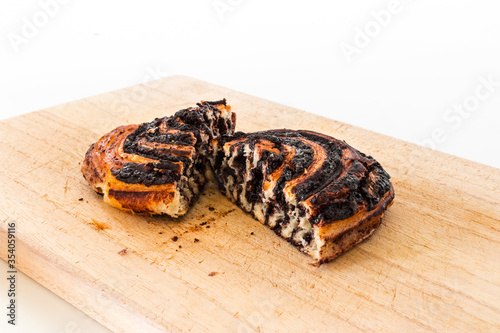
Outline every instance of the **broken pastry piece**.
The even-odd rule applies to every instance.
[[[187,212],[191,203],[201,191],[205,183],[206,157],[211,154],[221,136],[234,134],[235,118],[225,100],[199,103],[197,107],[181,110],[169,117],[159,118],[151,122],[135,125],[121,126],[106,134],[90,147],[86,154],[82,167],[84,177],[95,191],[103,195],[105,203],[123,210],[143,214],[166,214],[176,218]]]
[[[218,150],[210,160],[215,177],[221,191],[231,200],[262,223],[270,227],[276,233],[315,259],[317,265],[332,260],[358,243],[371,236],[380,223],[385,210],[391,204],[394,197],[394,190],[389,176],[377,161],[353,148],[344,142],[323,134],[307,131],[299,131],[282,129],[251,133],[238,132],[232,136],[227,136],[220,140]]]

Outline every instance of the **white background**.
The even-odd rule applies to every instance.
[[[3,0],[0,5],[0,119],[152,80],[151,72],[158,76],[181,74],[194,77],[412,142],[425,144],[441,151],[500,168],[499,148],[500,64],[500,3],[496,1],[438,0],[364,1],[265,1],[259,0],[147,1],[66,1],[56,7],[43,5],[57,0],[27,1]],[[0,331],[39,332],[106,332],[102,327],[22,274],[18,281],[18,325],[15,330],[5,324],[4,309],[1,315]],[[7,301],[7,284],[1,272],[0,302],[2,310]],[[7,267],[2,260],[0,271],[5,272]]]

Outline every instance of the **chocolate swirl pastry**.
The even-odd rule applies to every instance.
[[[177,112],[173,116],[155,119],[154,121],[137,125],[121,126],[106,134],[90,147],[86,154],[82,167],[84,177],[95,191],[103,195],[106,203],[123,210],[145,214],[165,214],[175,217],[185,214],[191,203],[201,191],[205,183],[204,175],[207,156],[213,153],[213,149],[222,135],[233,135],[235,124],[235,117],[225,100],[199,103],[196,108],[188,108]]]
[[[336,257],[363,240],[369,237],[380,224],[385,210],[393,201],[394,191],[389,176],[377,161],[353,148],[344,142],[329,136],[309,131],[299,131],[282,129],[247,134],[239,132],[232,136],[227,136],[219,141],[219,148],[214,158],[209,158],[221,191],[245,211],[252,214],[256,219],[272,228],[275,232],[315,259],[318,265]]]

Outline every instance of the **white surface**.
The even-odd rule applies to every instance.
[[[439,0],[334,2],[214,0],[196,1],[68,1],[57,8],[51,6],[53,16],[45,15],[40,4],[56,0],[28,1],[3,0],[0,5],[0,119],[151,80],[154,76],[187,75],[416,143],[425,143],[439,150],[500,168],[497,145],[500,141],[500,63],[500,3],[496,1]],[[96,323],[28,278],[21,275],[19,282],[19,325],[16,331],[5,325],[5,315],[1,316],[0,331],[39,332],[103,332]],[[10,40],[21,37],[34,17],[40,26],[18,46],[17,52]],[[349,62],[342,52],[347,44],[359,46]],[[454,104],[469,103],[469,111],[454,112]],[[7,304],[6,286],[0,285],[0,304]],[[359,30],[370,29],[371,37],[361,40]],[[489,77],[499,85],[487,88],[482,82]],[[227,10],[221,13],[215,9],[214,3]],[[0,271],[7,271],[2,261]]]

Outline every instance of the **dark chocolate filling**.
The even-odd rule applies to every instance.
[[[196,162],[195,168],[203,173],[207,153],[211,153],[212,149],[208,142],[202,142],[201,133],[208,135],[210,139],[214,139],[223,134],[230,134],[234,129],[234,125],[230,120],[226,120],[219,116],[221,112],[215,105],[221,104],[226,105],[225,99],[220,101],[198,103],[198,108],[189,108],[178,111],[171,117],[158,118],[151,122],[141,124],[132,134],[128,135],[123,144],[123,149],[125,153],[137,155],[157,161],[153,163],[138,163],[128,162],[121,165],[117,163],[111,172],[119,180],[129,184],[160,185],[179,181],[181,175],[181,170],[188,170],[192,163]],[[188,153],[178,146],[194,146],[197,152],[192,156],[184,156]],[[163,126],[180,131],[176,133],[169,133],[162,130]],[[154,144],[176,145],[168,148],[159,147]],[[150,142],[150,146],[141,145],[141,141]]]
[[[220,145],[230,144],[230,156],[226,156],[220,148],[212,166],[222,183],[227,182],[227,176],[231,175],[235,180],[242,179],[242,175],[246,172],[246,162],[247,158],[244,154],[244,146],[254,150],[258,142],[270,142],[273,149],[279,149],[280,155],[268,149],[261,151],[257,165],[250,170],[250,180],[247,184],[247,190],[245,197],[249,203],[263,202],[263,180],[277,169],[283,167],[282,171],[275,185],[272,198],[267,203],[266,222],[277,206],[286,212],[295,210],[296,207],[289,207],[285,197],[283,189],[289,181],[306,174],[306,178],[291,189],[299,204],[299,216],[306,216],[306,211],[301,203],[309,199],[314,206],[314,211],[310,212],[312,223],[328,222],[349,218],[358,212],[361,206],[370,211],[390,189],[390,177],[377,161],[342,142],[331,137],[308,131],[280,130],[272,130],[246,134],[238,131],[233,137],[225,137],[220,141]],[[314,152],[308,141],[315,143],[324,148],[326,155],[322,165],[313,170],[311,166]],[[292,147],[295,153],[290,162],[284,165],[285,146]],[[282,227],[290,221],[287,214],[273,229],[279,234]],[[343,156],[343,150],[350,150],[353,157],[347,162]],[[233,162],[231,166],[220,167],[233,157]]]

